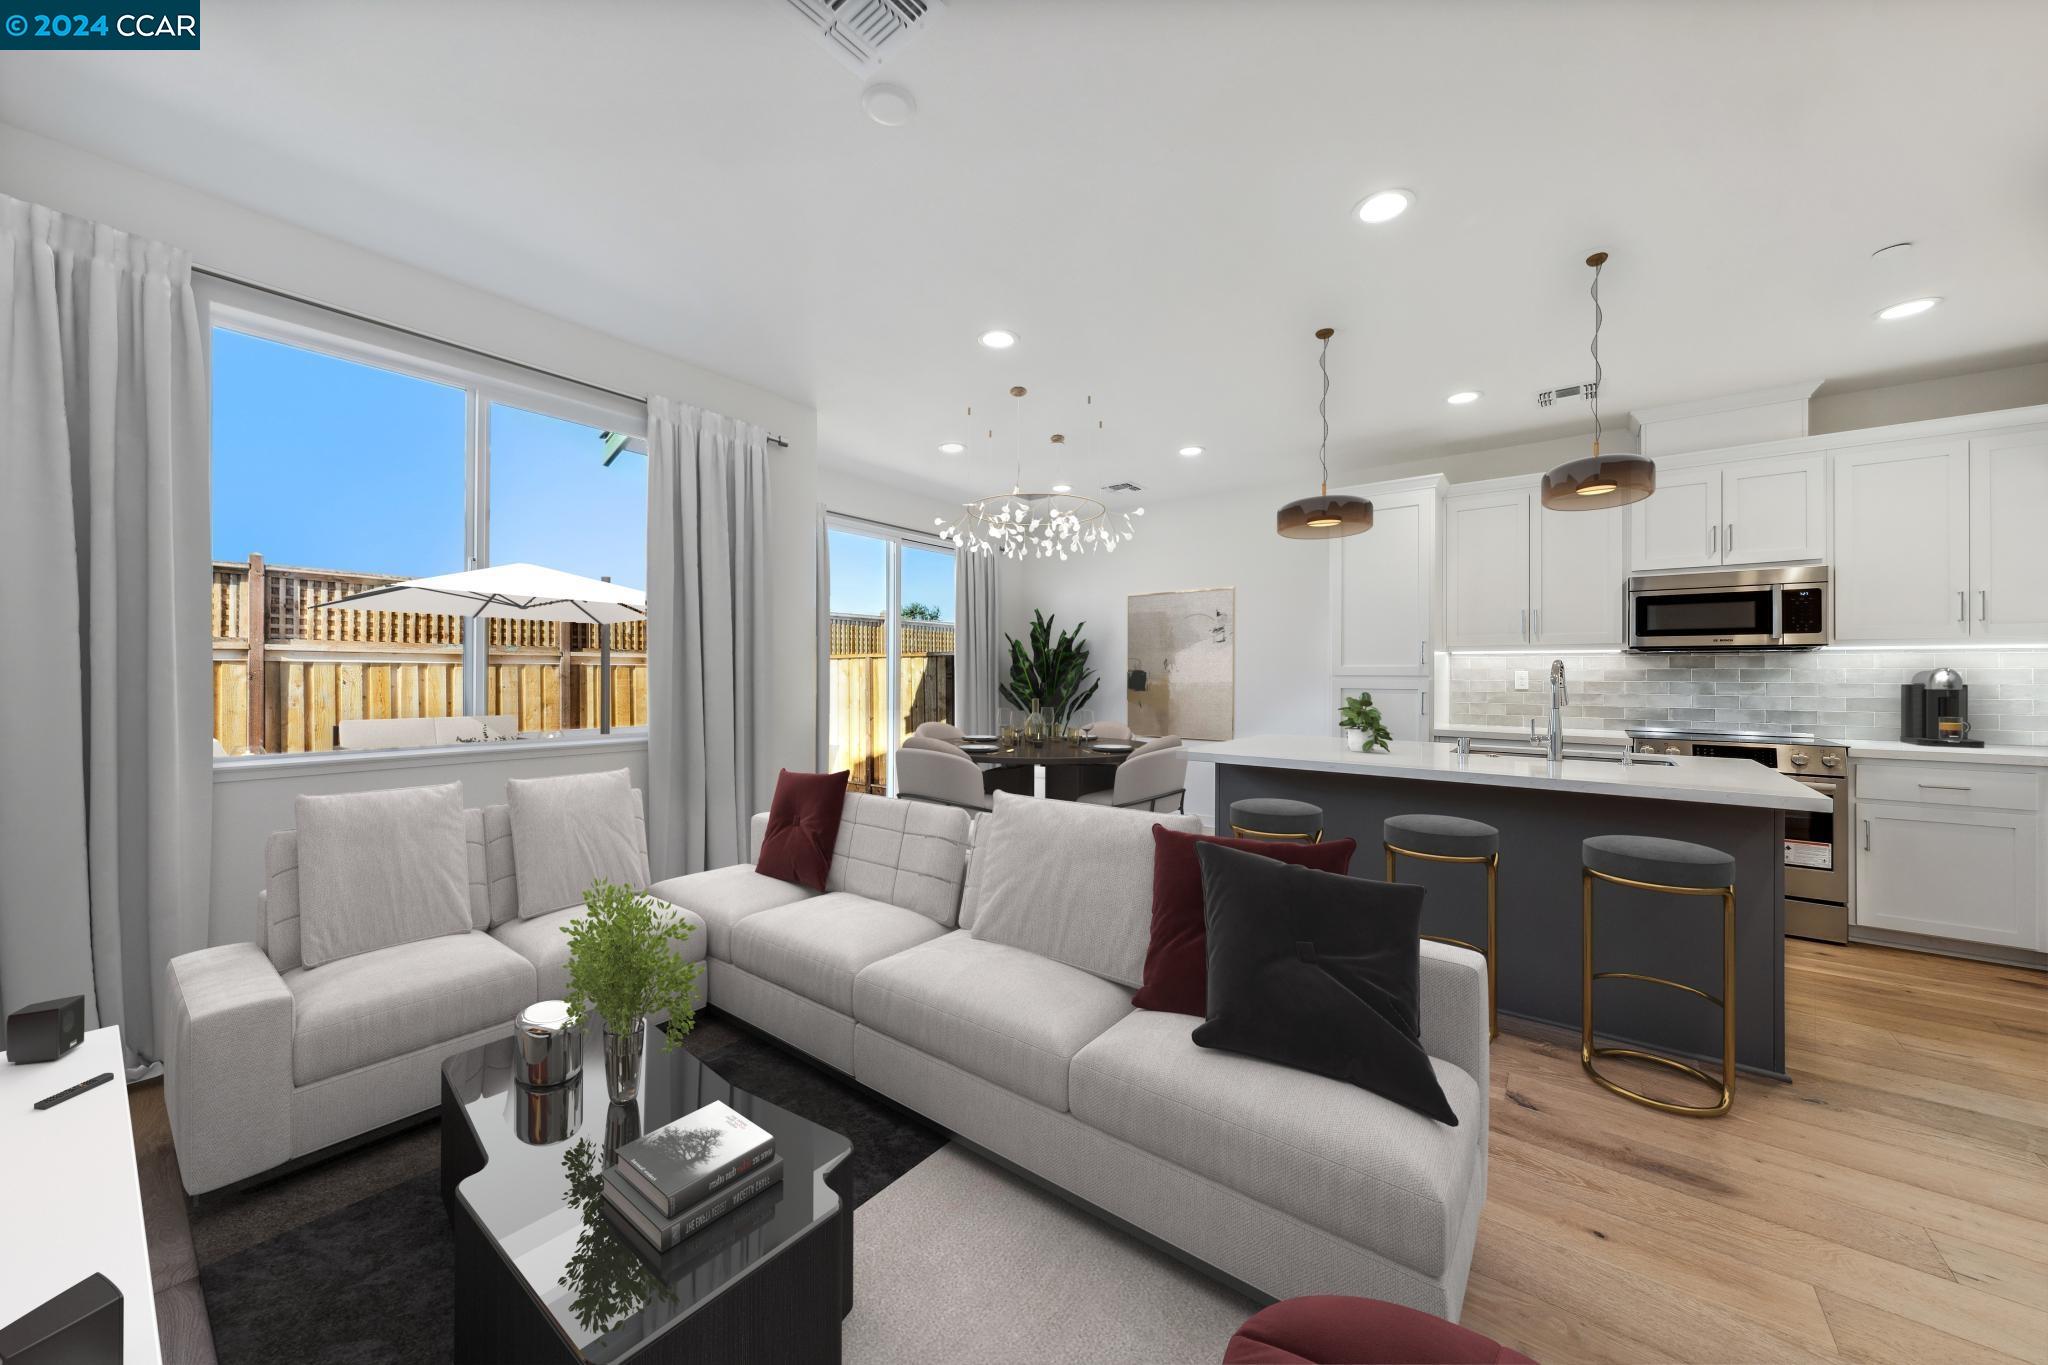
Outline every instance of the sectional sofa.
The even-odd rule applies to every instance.
[[[1489,1076],[1485,969],[1476,953],[1427,942],[1421,945],[1421,1039],[1460,1124],[1448,1127],[1348,1084],[1193,1045],[1194,1016],[1135,1010],[1131,1002],[1148,929],[1153,824],[1192,830],[1194,819],[999,795],[993,815],[871,796],[848,795],[825,891],[819,894],[736,865],[655,883],[652,893],[694,914],[707,930],[709,1003],[934,1121],[969,1142],[1267,1296],[1341,1292],[1387,1299],[1455,1320],[1461,1306],[1486,1183]],[[767,817],[753,818],[757,850]]]
[[[567,940],[561,929],[582,913],[581,905],[523,917],[510,807],[502,804],[463,810],[470,931],[424,938],[308,967],[301,955],[299,836],[294,830],[274,833],[267,839],[262,942],[224,945],[181,956],[168,964],[162,1000],[166,1104],[185,1188],[196,1195],[241,1182],[437,1106],[441,1062],[457,1053],[505,1037],[517,1013],[536,1000],[562,997],[567,985]],[[707,942],[701,923],[685,913],[693,932],[675,946],[685,960],[702,961]],[[644,806],[636,790],[631,800],[641,865],[647,857]],[[363,858],[385,857],[387,850],[365,848]]]

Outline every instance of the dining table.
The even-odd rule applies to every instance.
[[[1136,747],[1133,743],[1067,738],[1034,741],[1022,738],[1009,743],[972,737],[963,747],[971,759],[984,768],[984,787],[987,792],[1007,791],[1026,796],[1038,794],[1037,769],[1044,768],[1043,794],[1047,799],[1076,800],[1086,793],[1112,789],[1115,770]]]

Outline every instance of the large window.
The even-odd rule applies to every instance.
[[[829,770],[849,769],[852,789],[881,793],[890,790],[893,752],[900,740],[926,721],[953,721],[955,706],[955,559],[952,551],[911,533],[836,518],[827,528],[828,577],[826,762]]]
[[[336,599],[402,579],[522,561],[639,588],[645,584],[646,472],[643,406],[232,285],[209,288],[213,395],[213,622],[215,739],[229,755],[418,746],[521,734],[563,734],[612,724],[646,724],[645,625],[599,627],[329,607]]]

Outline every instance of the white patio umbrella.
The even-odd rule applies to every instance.
[[[644,591],[533,564],[515,563],[409,580],[366,590],[329,603],[325,607],[490,618],[538,620],[606,625],[645,619],[646,597]],[[610,634],[600,629],[601,733],[610,731]]]

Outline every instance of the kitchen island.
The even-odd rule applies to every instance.
[[[1646,756],[1634,760],[1460,754],[1455,745],[1396,740],[1387,752],[1352,753],[1339,737],[1261,736],[1188,747],[1189,760],[1215,764],[1218,832],[1226,832],[1230,802],[1260,795],[1308,801],[1323,809],[1326,838],[1355,837],[1354,875],[1383,877],[1382,823],[1388,816],[1434,812],[1482,821],[1500,830],[1497,972],[1499,1013],[1578,1031],[1581,1019],[1581,841],[1599,834],[1645,835],[1710,845],[1736,858],[1736,1048],[1738,1064],[1749,1073],[1784,1076],[1784,818],[1786,811],[1830,809],[1830,799],[1768,768],[1742,759]],[[1595,968],[1668,977],[1719,993],[1721,932],[1718,903],[1598,884]],[[1720,1045],[1719,1012],[1702,1000],[1665,988],[1625,981],[1602,984],[1597,1009],[1601,1037],[1687,1057],[1717,1057]],[[1423,932],[1484,943],[1485,889],[1481,868],[1401,859],[1399,880],[1427,887]]]

